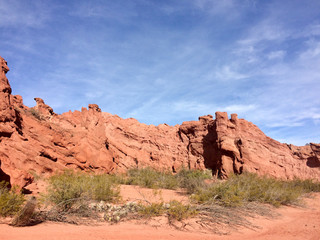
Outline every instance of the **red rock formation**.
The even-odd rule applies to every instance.
[[[47,118],[49,118],[54,115],[55,115],[52,108],[46,104],[44,103],[43,99],[39,98],[34,98],[34,99],[36,102],[36,106],[31,109],[35,110],[32,112],[35,114],[39,114],[39,116]]]
[[[1,56],[0,59],[0,137],[3,136],[11,136],[11,134],[15,131],[15,127],[14,123],[15,119],[15,112],[11,103],[11,88],[7,78],[5,74],[9,71],[9,69],[7,65],[7,63]]]
[[[5,62],[1,57],[0,116],[0,179],[24,187],[33,182],[33,175],[49,176],[55,172],[67,168],[98,172],[123,172],[130,168],[150,166],[157,169],[168,169],[174,172],[183,167],[202,169],[209,168],[213,170],[213,175],[223,178],[227,177],[230,173],[240,173],[247,171],[288,179],[296,177],[303,178],[310,178],[320,180],[320,145],[316,144],[300,147],[280,143],[268,137],[255,125],[243,119],[238,119],[236,114],[232,114],[229,120],[227,113],[217,112],[215,120],[211,115],[200,117],[198,121],[185,122],[181,125],[171,126],[164,124],[157,126],[143,124],[134,119],[123,119],[117,116],[102,112],[98,105],[92,104],[80,111],[69,112],[58,115],[40,98],[35,98],[37,104],[32,109],[24,106],[21,96],[12,96],[10,86],[5,74],[9,70]]]

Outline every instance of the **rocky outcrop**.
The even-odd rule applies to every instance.
[[[6,74],[9,70],[7,63],[1,56],[0,59],[0,137],[4,136],[9,137],[10,137],[15,130],[15,124],[14,124],[16,117],[15,111],[12,104],[11,93],[11,89],[10,85],[6,76]]]
[[[230,120],[226,112],[217,112],[215,120],[210,117],[200,117],[198,122],[187,122],[182,124],[180,129],[186,136],[190,143],[190,150],[189,159],[196,157],[198,162],[204,163],[205,167],[209,168],[213,170],[213,174],[221,178],[225,178],[231,173],[240,174],[245,171],[257,173],[261,175],[271,175],[271,176],[285,179],[302,178],[302,179],[309,178],[320,180],[320,167],[319,156],[320,144],[312,144],[305,146],[299,147],[292,145],[283,144],[266,136],[257,126],[243,119],[238,119],[237,114],[231,114]],[[198,150],[195,152],[195,142]],[[193,140],[200,137],[197,141]]]
[[[34,99],[36,102],[36,106],[32,108],[33,112],[35,115],[37,114],[42,117],[49,119],[51,116],[55,115],[52,108],[46,104],[45,104],[43,99],[39,98],[34,98]]]
[[[140,168],[148,166],[161,170],[169,170],[175,172],[184,167],[194,169],[210,168],[215,177],[225,178],[232,173],[240,174],[245,171],[255,172],[259,174],[267,174],[279,178],[290,179],[296,177],[305,179],[310,178],[320,180],[320,145],[316,144],[300,147],[280,143],[268,137],[255,125],[243,119],[238,119],[237,114],[231,114],[230,120],[227,113],[217,112],[214,119],[211,115],[199,117],[198,121],[185,122],[181,125],[171,126],[164,124],[157,126],[143,124],[132,118],[124,119],[108,113],[102,112],[98,105],[92,104],[80,111],[69,112],[58,115],[41,98],[35,98],[36,106],[31,108],[24,106],[22,96],[11,96],[11,89],[5,74],[9,71],[6,63],[1,57],[0,120],[0,181],[4,180],[21,187],[26,187],[33,182],[34,176],[47,176],[64,169],[71,169],[104,173],[123,172],[131,168]]]
[[[11,88],[7,78],[6,74],[9,70],[7,63],[1,56],[0,58],[0,181],[7,181],[16,185],[23,186],[32,181],[31,177],[27,172],[26,168],[22,167],[16,168],[16,159],[13,157],[11,157],[11,152],[19,151],[17,149],[13,150],[6,143],[7,141],[12,142],[16,141],[21,142],[23,138],[22,135],[22,128],[21,123],[22,119],[19,113],[15,108],[15,101],[19,107],[19,97],[11,96]]]

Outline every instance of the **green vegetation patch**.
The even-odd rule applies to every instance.
[[[115,181],[115,180],[112,176],[104,174],[102,175],[96,175],[85,173],[74,172],[70,171],[68,171],[52,176],[49,180],[49,184],[48,191],[44,198],[58,207],[64,210],[67,210],[77,203],[83,203],[92,200],[112,202],[119,200],[120,194],[119,185]]]
[[[195,207],[192,206],[188,204],[184,204],[180,202],[174,200],[168,203],[151,203],[147,205],[139,205],[138,213],[143,217],[149,218],[164,215],[166,215],[170,221],[174,220],[181,221],[189,218],[194,216],[199,213],[198,212]]]
[[[212,174],[208,171],[196,170],[192,170],[182,169],[179,173],[175,174],[169,171],[157,171],[151,168],[144,168],[142,169],[130,169],[127,173],[127,177],[124,182],[125,184],[132,185],[138,185],[144,187],[157,189],[156,188],[172,189],[183,188],[187,188],[188,192],[192,192],[198,187],[204,185],[204,180],[212,178]]]
[[[182,169],[177,173],[176,178],[177,178],[179,182],[179,186],[186,189],[189,194],[191,194],[195,192],[198,188],[201,188],[206,186],[206,184],[204,180],[208,179],[212,179],[212,172],[209,170],[194,170]]]
[[[172,219],[180,221],[187,219],[194,216],[198,214],[198,212],[195,207],[192,206],[188,204],[187,205],[183,204],[182,203],[175,200],[172,200],[167,206],[167,212],[169,219]]]
[[[162,216],[160,215],[164,214],[165,209],[163,203],[152,203],[148,205],[140,205],[140,207],[138,211],[143,217],[152,218],[150,217]]]
[[[179,183],[177,179],[172,173],[168,171],[160,172],[148,167],[149,168],[137,169],[132,169],[128,170],[127,175],[127,177],[125,181],[125,184],[132,185],[138,185],[142,187],[152,188],[156,188],[175,189],[179,187]]]
[[[19,193],[18,194],[16,190],[14,187],[11,191],[8,187],[8,183],[7,184],[4,181],[0,182],[0,216],[4,216],[4,217],[8,216],[12,216],[19,212],[25,200],[23,195]]]
[[[223,206],[232,207],[240,206],[247,202],[254,202],[267,203],[277,207],[283,205],[296,204],[299,200],[302,194],[320,190],[320,183],[316,183],[310,180],[301,180],[285,181],[267,177],[259,177],[258,175],[250,173],[245,173],[241,175],[233,175],[227,180],[211,184],[205,187],[199,188],[194,193],[191,198],[198,203],[216,203]]]

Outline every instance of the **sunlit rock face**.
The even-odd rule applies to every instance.
[[[58,115],[41,98],[35,98],[36,106],[31,108],[24,106],[22,96],[11,96],[11,88],[6,75],[9,69],[5,60],[0,58],[1,67],[0,82],[0,180],[9,181],[11,185],[16,185],[27,188],[34,180],[34,175],[48,176],[65,169],[81,170],[100,173],[124,172],[131,168],[142,168],[148,166],[160,170],[167,170],[175,172],[182,168],[199,169],[212,168],[213,177],[226,178],[233,173],[240,174],[246,171],[286,179],[291,179],[296,177],[304,179],[309,178],[320,180],[320,145],[316,144],[300,147],[280,143],[268,137],[254,124],[243,119],[238,119],[237,114],[231,114],[231,119],[226,112],[217,112],[214,119],[211,115],[199,117],[199,121],[190,121],[174,126],[163,124],[156,126],[143,124],[132,118],[124,119],[108,113],[102,112],[98,105],[92,104],[80,111],[68,112]]]

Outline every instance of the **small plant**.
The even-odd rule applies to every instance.
[[[89,181],[89,190],[88,188],[89,195],[91,195],[93,200],[111,202],[119,200],[120,196],[119,194],[120,194],[119,186],[115,184],[114,179],[113,179],[108,175],[91,175]]]
[[[29,111],[33,117],[34,117],[39,120],[41,120],[41,116],[39,112],[35,109],[34,108],[30,108]]]
[[[161,201],[161,203],[152,203],[148,205],[140,205],[140,207],[138,211],[143,217],[145,217],[149,218],[162,215],[164,212],[165,210],[164,205]]]
[[[10,190],[8,187],[8,183],[7,183],[3,181],[1,182],[0,183],[0,216],[4,216],[4,217],[8,216],[12,216],[19,212],[25,200],[23,195],[18,193],[17,192],[15,188],[14,188]]]
[[[140,205],[139,209],[138,211],[141,216],[148,218],[159,216],[166,214],[168,218],[170,221],[174,220],[181,221],[194,216],[198,213],[195,208],[190,205],[185,205],[175,200],[168,203],[152,203],[148,205]]]
[[[198,213],[196,209],[190,205],[185,205],[180,202],[174,200],[169,203],[167,209],[168,218],[171,220],[174,219],[174,220],[181,221],[189,218],[194,216]]]

